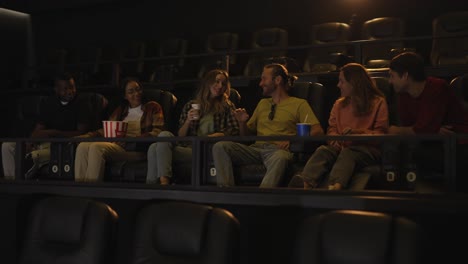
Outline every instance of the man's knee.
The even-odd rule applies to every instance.
[[[174,133],[173,135],[170,131],[161,131],[158,136],[159,137],[174,137]]]
[[[231,145],[232,147],[233,142],[223,141],[221,141],[217,142],[213,145],[212,150],[214,158],[218,155],[215,154],[219,153],[222,153],[227,152],[228,148],[229,149]]]

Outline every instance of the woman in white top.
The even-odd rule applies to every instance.
[[[156,137],[161,131],[164,125],[164,120],[162,108],[157,102],[153,101],[142,103],[142,89],[137,80],[129,78],[122,82],[122,90],[124,90],[124,98],[123,103],[114,110],[109,119],[113,121],[126,121],[128,125],[126,137]],[[103,180],[106,160],[112,157],[112,154],[126,152],[126,146],[125,142],[82,142],[77,146],[75,161],[75,180],[81,182],[94,182]],[[84,137],[102,137],[104,133],[102,129],[81,136]]]

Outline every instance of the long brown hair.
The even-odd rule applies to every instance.
[[[346,81],[350,83],[352,87],[351,95],[345,98],[343,102],[345,106],[352,102],[354,107],[354,113],[357,115],[364,115],[370,112],[372,108],[373,100],[376,97],[384,97],[384,95],[376,86],[374,81],[372,80],[367,71],[361,64],[355,63],[350,63],[343,66],[341,70]]]
[[[230,94],[230,85],[229,76],[227,72],[223,70],[219,69],[215,69],[210,71],[205,74],[200,83],[200,85],[195,98],[196,101],[201,104],[201,113],[218,112],[223,111],[225,103],[227,102]],[[211,98],[210,88],[216,81],[216,76],[220,74],[224,75],[226,78],[226,89],[222,96]]]

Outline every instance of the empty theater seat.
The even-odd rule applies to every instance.
[[[184,202],[162,202],[148,205],[142,209],[138,216],[135,227],[134,254],[132,264],[154,263],[165,263],[180,264],[200,263],[209,264],[238,263],[239,233],[239,222],[229,211],[211,206]]]
[[[318,47],[313,47],[308,50],[306,59],[303,67],[305,72],[318,72],[335,71],[339,67],[350,60],[348,56],[349,54],[350,46],[345,44],[346,42],[350,40],[351,34],[351,30],[349,25],[345,23],[335,22],[329,22],[315,25],[312,27],[310,37],[309,44],[316,45]],[[325,46],[321,48],[319,45]],[[335,45],[331,44],[338,43]]]
[[[28,223],[20,257],[19,264],[45,264],[51,263],[60,264],[83,263],[89,264],[108,263],[115,263],[112,258],[114,245],[116,226],[118,218],[117,214],[107,205],[103,203],[87,199],[67,197],[50,197],[39,201],[33,208],[30,213],[28,219]]]
[[[255,53],[250,54],[247,64],[244,69],[244,76],[259,76],[261,73],[264,65],[268,63],[267,61],[273,58],[283,57],[287,54],[288,40],[288,31],[284,29],[280,28],[266,28],[255,31],[253,34],[251,41],[251,49],[255,51]]]
[[[433,40],[431,54],[432,66],[460,65],[464,65],[468,64],[468,11],[462,11],[460,12],[452,12],[443,14],[433,20]]]
[[[233,72],[229,70],[231,66],[236,65],[237,55],[231,53],[237,51],[239,39],[238,34],[230,32],[220,32],[211,34],[207,38],[205,44],[205,52],[211,56],[203,57],[197,76],[198,78],[202,78],[205,73],[213,69],[224,69],[231,73]]]
[[[364,22],[362,30],[362,38],[365,40],[369,40],[376,41],[366,44],[362,44],[362,64],[369,68],[381,68],[388,67],[391,58],[404,50],[404,44],[401,38],[405,37],[405,24],[403,19],[398,17],[382,17],[376,18]]]
[[[420,258],[421,233],[421,229],[415,222],[403,217],[398,217],[383,213],[350,210],[346,211],[333,211],[309,217],[303,223],[297,234],[293,264],[352,263],[367,264],[384,263],[412,264],[417,263]]]

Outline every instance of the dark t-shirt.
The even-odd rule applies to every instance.
[[[45,99],[41,107],[39,119],[38,123],[44,125],[48,129],[55,129],[63,131],[73,131],[78,130],[78,124],[87,124],[91,113],[87,110],[82,99],[81,101],[78,94],[74,100],[70,102],[66,105],[62,105],[57,96],[53,95]]]
[[[418,98],[414,98],[406,93],[399,94],[398,99],[398,110],[400,121],[402,126],[412,126],[415,133],[420,134],[431,134],[438,133],[441,126],[448,125],[453,126],[453,131],[460,133],[468,133],[468,114],[463,108],[454,91],[448,85],[446,81],[438,78],[428,77],[423,91]]]

